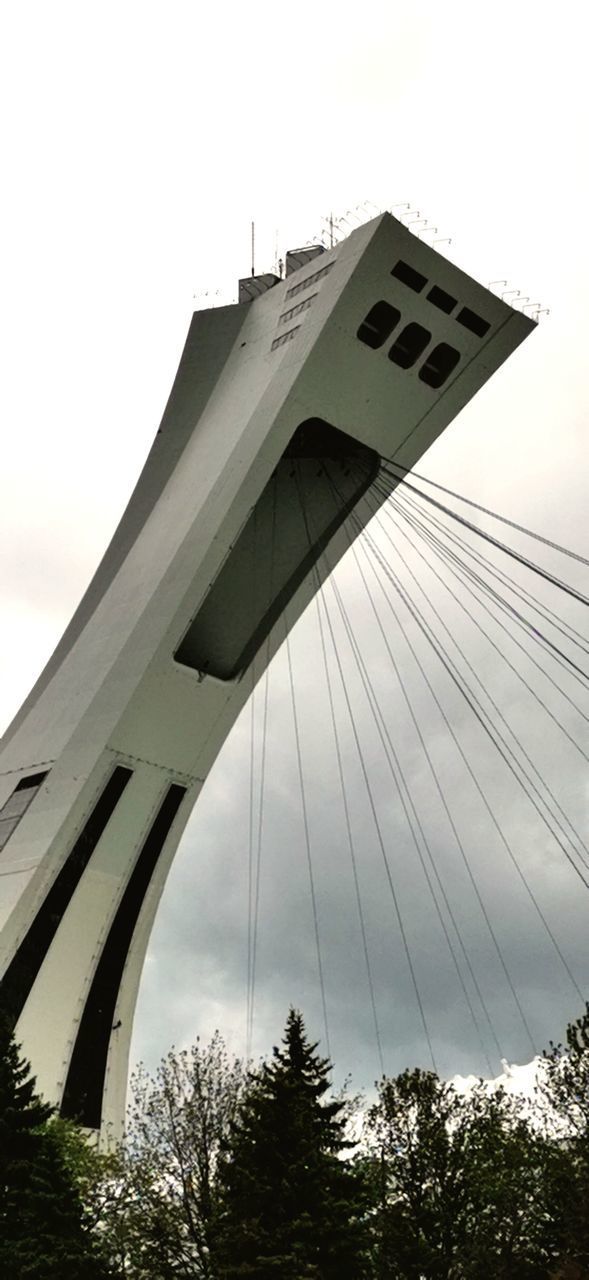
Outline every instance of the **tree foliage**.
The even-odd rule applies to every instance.
[[[370,1111],[368,1121],[373,1147],[377,1275],[415,1280],[457,1278],[545,1277],[558,1254],[561,1235],[561,1216],[558,1206],[552,1203],[551,1192],[560,1167],[559,1154],[548,1140],[533,1130],[522,1110],[521,1103],[500,1090],[490,1093],[481,1084],[463,1096],[450,1084],[441,1082],[434,1073],[413,1070],[381,1083],[378,1102]]]
[[[220,1155],[245,1087],[245,1071],[239,1060],[229,1058],[221,1038],[217,1033],[207,1048],[198,1042],[187,1051],[171,1051],[152,1077],[141,1067],[132,1080],[134,1102],[129,1117],[127,1141],[110,1168],[111,1199],[102,1219],[112,1259],[119,1271],[138,1280],[164,1280],[169,1276],[211,1280],[217,1275],[213,1258],[218,1212],[218,1167]]]
[[[376,1101],[364,1114],[364,1130],[356,1148],[349,1140],[349,1102],[330,1093],[330,1065],[307,1039],[301,1014],[291,1009],[282,1045],[253,1071],[229,1057],[220,1037],[181,1053],[172,1050],[153,1077],[140,1068],[133,1081],[134,1100],[124,1147],[100,1156],[75,1125],[57,1119],[39,1097],[6,1025],[0,1025],[0,1276],[20,1280],[240,1280],[487,1280],[582,1280],[589,1277],[589,1009],[568,1029],[565,1045],[551,1045],[544,1057],[537,1098],[528,1104],[482,1082],[464,1094],[430,1072],[414,1070],[380,1082]]]
[[[568,1026],[565,1044],[552,1044],[543,1056],[543,1070],[540,1075],[539,1092],[546,1126],[567,1156],[567,1177],[561,1193],[565,1218],[565,1239],[564,1254],[568,1274],[575,1276],[589,1276],[589,1003],[584,1015]]]

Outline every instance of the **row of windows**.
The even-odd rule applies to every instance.
[[[309,308],[318,295],[315,293],[308,298],[297,304],[286,311],[279,316],[279,323],[283,323]]]
[[[417,293],[421,293],[428,282],[426,277],[412,266],[400,260],[392,270],[391,275]],[[490,328],[490,323],[467,307],[462,307],[454,319],[464,327],[479,337],[484,337]],[[426,297],[429,301],[446,314],[450,315],[458,304],[458,300],[437,285],[433,285]]]
[[[401,320],[401,312],[386,301],[380,301],[373,306],[357,331],[357,338],[371,348],[377,349],[383,346]],[[416,322],[410,322],[399,334],[388,353],[388,358],[404,370],[412,367],[424,352],[432,339],[432,333]],[[443,384],[460,360],[460,353],[447,343],[439,343],[430,353],[419,371],[419,378],[429,386],[436,389]]]
[[[292,297],[303,291],[322,278],[327,275],[335,264],[333,261],[324,266],[320,269],[288,289],[285,296],[288,298]]]
[[[292,340],[300,327],[299,324],[273,340],[271,347],[272,351]]]
[[[0,850],[3,849],[37,792],[41,784],[47,775],[47,771],[21,778],[15,789],[0,810]]]

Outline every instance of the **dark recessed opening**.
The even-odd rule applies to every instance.
[[[44,771],[21,778],[14,791],[28,790],[30,788],[38,788],[47,775],[47,771]]]
[[[188,627],[174,655],[176,661],[205,675],[227,680],[236,679],[249,665],[285,608],[341,524],[379,473],[379,454],[320,418],[310,418],[299,425]]]
[[[75,1120],[89,1128],[98,1129],[101,1123],[102,1101],[109,1043],[121,979],[138,917],[157,862],[186,791],[184,786],[172,784],[167,791],[142,846],[111,925],[87,997],[68,1071],[61,1109],[62,1116]]]
[[[428,300],[446,314],[450,314],[457,304],[457,299],[452,296],[435,284],[427,295]]]
[[[105,786],[64,864],[59,872],[5,973],[0,983],[0,1005],[12,1022],[18,1019],[69,903],[94,850],[132,774],[131,769],[117,765]]]
[[[417,293],[422,291],[427,282],[427,278],[409,264],[401,260],[395,265],[390,274]]]
[[[460,360],[460,353],[448,344],[442,342],[430,352],[426,361],[419,371],[419,378],[432,388],[438,388],[445,382]]]
[[[47,776],[48,770],[21,778],[12,792],[0,809],[0,851],[4,848],[16,828],[35,797],[43,781]]]
[[[380,348],[390,336],[393,330],[400,320],[402,314],[387,302],[383,300],[376,303],[371,309],[365,319],[359,327],[357,333],[358,339],[373,349]]]
[[[457,321],[477,336],[484,337],[492,325],[488,322],[468,308],[464,306],[456,317]]]
[[[423,352],[431,340],[431,333],[419,324],[412,322],[403,329],[389,353],[389,359],[404,369],[411,367]]]

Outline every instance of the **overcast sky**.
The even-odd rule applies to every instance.
[[[0,291],[2,452],[0,658],[0,722],[8,723],[56,643],[111,535],[149,448],[173,379],[193,307],[234,299],[236,279],[250,267],[250,220],[256,219],[258,269],[271,269],[278,251],[315,239],[329,217],[364,220],[358,206],[382,209],[407,201],[452,241],[447,255],[485,284],[500,278],[550,309],[537,330],[432,448],[420,467],[427,475],[588,555],[586,509],[588,226],[587,125],[584,8],[580,3],[419,4],[371,3],[355,6],[138,3],[132,0],[3,5],[0,34],[3,182]],[[251,718],[247,709],[214,768],[177,855],[155,927],[138,1005],[133,1054],[152,1063],[170,1047],[220,1028],[237,1052],[244,1049],[247,937],[247,841]],[[319,646],[316,613],[311,609],[293,636],[332,1054],[358,1085],[370,1085],[379,1069]],[[254,1053],[266,1052],[280,1034],[289,1002],[301,1006],[315,1037],[323,1034],[286,668],[281,654],[270,677]],[[559,1037],[580,1001],[465,771],[389,613],[390,639],[456,814],[535,1044]],[[505,1057],[525,1062],[532,1052],[496,954],[479,917],[385,648],[376,635],[355,564],[345,563],[338,579],[402,757],[436,861],[454,906]],[[442,937],[349,652],[344,654],[439,1070],[486,1071],[485,1059]],[[588,895],[457,697],[445,689],[447,715],[481,774],[568,965],[583,991],[589,986]],[[430,1062],[339,690],[335,690],[386,1070]],[[587,825],[586,762],[552,726],[431,577],[427,588],[454,628],[464,627],[464,645],[572,820]],[[586,723],[562,700],[552,706],[587,749]],[[581,626],[584,614],[562,598],[549,601]],[[496,1069],[499,1056],[486,1032],[482,1039]],[[564,570],[581,586],[581,568],[564,563]]]

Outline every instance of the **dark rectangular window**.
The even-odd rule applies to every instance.
[[[279,323],[284,323],[296,316],[310,307],[318,295],[315,293],[308,298],[290,308],[279,316]]]
[[[64,864],[59,872],[0,982],[0,1004],[12,1021],[18,1019],[69,903],[94,850],[132,774],[132,770],[118,765],[105,786]]]
[[[399,335],[389,353],[389,359],[404,369],[411,367],[423,352],[431,339],[431,333],[417,323],[413,322],[406,326]]]
[[[468,308],[464,306],[455,318],[458,322],[477,336],[484,337],[492,325],[488,322]]]
[[[299,324],[273,340],[271,346],[271,350],[273,351],[289,342],[294,338],[300,327]]]
[[[409,264],[399,259],[396,265],[391,271],[391,275],[397,279],[417,293],[421,293],[427,282],[427,278]]]
[[[329,273],[335,264],[333,260],[320,269],[307,277],[303,280],[292,286],[286,292],[286,298],[294,297],[299,293],[305,290]]]
[[[145,839],[109,930],[87,997],[68,1072],[61,1110],[63,1116],[76,1120],[85,1127],[99,1129],[101,1122],[102,1104],[108,1049],[120,984],[130,945],[141,908],[159,857],[186,791],[184,786],[172,784],[167,791]]]
[[[387,302],[383,300],[375,303],[356,332],[360,341],[373,349],[377,349],[384,344],[401,318],[401,313]]]
[[[48,771],[22,777],[0,810],[0,851],[4,848],[38,791]]]
[[[457,299],[452,296],[435,284],[427,295],[428,300],[434,305],[447,314],[451,313],[457,304]]]
[[[448,344],[442,343],[434,348],[419,371],[419,378],[432,388],[438,388],[443,384],[459,362],[460,353]]]

